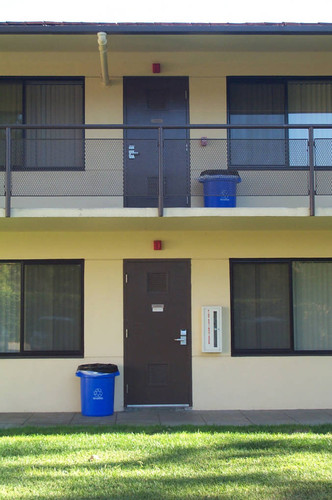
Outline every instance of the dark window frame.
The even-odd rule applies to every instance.
[[[332,82],[332,76],[279,76],[227,76],[226,81],[227,122],[228,125],[231,125],[231,110],[230,87],[233,83],[280,83],[284,85],[284,125],[288,125],[288,83],[292,82],[301,81],[313,82],[318,81]],[[307,166],[295,166],[290,165],[289,139],[289,130],[285,130],[285,166],[277,166],[259,165],[249,166],[232,164],[231,153],[231,148],[228,148],[228,161],[229,169],[242,170],[268,171],[272,170],[276,171],[280,170],[295,171],[307,171],[309,167]],[[332,166],[315,166],[315,170],[326,171],[330,171]],[[232,138],[232,134],[231,130],[227,130],[227,140],[228,144],[231,144]],[[265,128],[263,124],[261,128]]]
[[[0,86],[2,82],[9,83],[20,83],[22,86],[22,125],[30,125],[26,123],[26,86],[31,82],[35,82],[60,83],[64,84],[66,83],[71,84],[76,83],[82,85],[82,100],[81,104],[82,108],[82,123],[76,125],[85,125],[85,78],[82,76],[25,76],[0,76]],[[82,128],[82,139],[83,143],[81,164],[77,167],[65,167],[61,166],[55,167],[29,167],[18,165],[12,165],[11,167],[12,171],[27,172],[47,172],[54,171],[58,172],[69,171],[85,171],[85,130]],[[22,129],[22,139],[24,140],[27,134],[27,129]],[[0,166],[0,171],[4,171],[5,167]],[[23,151],[23,163],[25,156],[25,151]],[[52,125],[62,125],[61,123]],[[8,124],[13,126],[16,124]],[[67,124],[71,126],[75,124]],[[53,127],[50,124],[50,129]],[[7,125],[6,123],[1,125]]]
[[[235,357],[254,356],[252,357],[271,356],[332,356],[332,350],[295,350],[294,345],[294,316],[293,293],[293,286],[292,263],[297,262],[308,262],[312,263],[317,262],[327,262],[332,263],[332,258],[246,258],[235,258],[229,260],[230,282],[231,336],[231,355]],[[233,267],[238,263],[244,264],[249,263],[262,263],[266,264],[273,263],[279,263],[288,264],[289,290],[289,297],[290,315],[289,319],[290,327],[290,349],[240,349],[235,347],[234,314],[234,302]]]
[[[3,358],[84,358],[84,268],[85,268],[83,259],[50,259],[44,260],[40,259],[20,260],[14,259],[10,260],[0,260],[0,264],[20,264],[21,268],[20,299],[20,350],[15,352],[0,352],[0,359]],[[32,351],[24,350],[24,305],[25,301],[24,278],[24,265],[73,265],[80,265],[80,330],[79,337],[80,349],[71,351],[55,350],[49,351],[43,350],[36,350]]]

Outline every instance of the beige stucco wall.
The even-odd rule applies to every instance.
[[[264,408],[319,408],[332,407],[331,379],[331,356],[311,357],[248,357],[234,358],[230,356],[229,257],[331,257],[332,232],[272,231],[163,231],[95,232],[0,232],[0,259],[85,258],[85,359],[0,359],[0,411],[79,411],[79,379],[74,376],[77,365],[86,362],[112,362],[118,364],[121,374],[116,380],[115,395],[115,410],[121,410],[123,406],[123,310],[122,265],[125,258],[184,258],[192,260],[192,329],[193,405],[197,409]],[[104,87],[101,82],[99,56],[97,48],[94,52],[42,52],[42,42],[39,52],[3,53],[0,59],[0,76],[85,76],[85,123],[123,123],[122,76],[152,76],[151,63],[161,62],[161,76],[189,76],[190,123],[226,123],[226,77],[232,75],[331,75],[331,55],[327,52],[232,52],[154,52],[119,52],[109,51],[110,87]],[[201,306],[210,304],[223,306],[223,352],[219,354],[204,354],[201,350]],[[114,182],[115,191],[120,193],[122,173],[122,143],[110,152],[105,145],[98,162],[94,161],[95,145],[91,141],[87,149],[87,173],[115,166],[118,176]],[[194,142],[192,169],[197,173],[206,162],[207,151]],[[86,138],[122,138],[121,132],[88,132]],[[153,239],[163,239],[163,251],[152,252]],[[192,138],[211,135],[210,131],[192,131]],[[225,137],[215,131],[214,137]],[[30,182],[34,180],[33,174],[29,173]]]
[[[189,258],[192,263],[192,333],[193,405],[196,409],[267,408],[324,408],[332,406],[331,380],[331,356],[279,357],[230,357],[230,324],[229,257],[331,257],[332,237],[330,232],[315,231],[314,238],[310,232],[292,231],[194,231],[190,232],[170,231],[151,231],[113,232],[40,233],[1,233],[0,259],[85,258],[85,359],[0,359],[0,411],[78,411],[80,406],[79,379],[74,376],[78,364],[92,362],[109,362],[118,364],[121,374],[116,380],[115,397],[115,410],[123,409],[123,301],[122,274],[123,258]],[[202,305],[221,305],[223,309],[223,352],[219,354],[201,353],[201,309]],[[163,249],[160,253],[152,250],[153,239],[162,239]]]
[[[187,75],[195,77],[219,77],[227,75],[330,75],[330,52],[280,51],[239,52],[213,51],[209,52],[201,51],[183,51],[179,50],[175,52],[160,51],[128,52],[116,52],[110,49],[108,54],[109,72],[111,78],[118,78],[124,76],[147,76],[152,75],[151,63],[158,61],[161,65],[161,76],[178,76]],[[97,77],[101,76],[98,47],[95,52],[32,52],[2,52],[0,69],[2,75],[17,76],[36,76],[41,75],[46,76],[59,75]]]

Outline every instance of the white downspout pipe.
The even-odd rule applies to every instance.
[[[107,34],[104,32],[98,32],[97,34],[100,56],[102,79],[105,86],[106,86],[110,85],[110,81],[108,71],[107,50]]]

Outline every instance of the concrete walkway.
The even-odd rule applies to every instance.
[[[31,426],[43,427],[41,426],[68,425],[74,426],[83,425],[106,425],[110,426],[123,425],[163,425],[168,426],[191,425],[199,426],[206,425],[232,425],[236,426],[296,424],[307,425],[332,424],[332,409],[316,410],[255,410],[247,411],[243,410],[225,411],[199,411],[188,409],[128,409],[123,412],[117,412],[107,417],[86,417],[78,413],[0,413],[0,429]]]

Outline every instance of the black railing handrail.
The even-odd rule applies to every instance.
[[[48,129],[63,130],[67,129],[90,130],[103,130],[107,129],[112,130],[125,130],[129,129],[146,130],[144,129],[154,130],[165,129],[163,130],[178,129],[194,130],[207,129],[221,129],[225,130],[238,129],[274,129],[278,130],[285,129],[285,130],[292,129],[332,129],[332,123],[330,124],[291,124],[273,125],[245,124],[241,125],[231,124],[201,124],[171,125],[137,125],[115,124],[47,124],[0,124],[0,129],[20,129],[24,130],[29,129]]]

